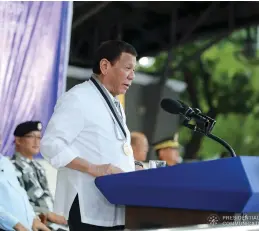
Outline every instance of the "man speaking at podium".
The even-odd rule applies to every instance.
[[[94,61],[93,74],[89,80],[76,86],[62,96],[58,101],[41,143],[41,153],[54,167],[58,168],[56,195],[54,207],[55,212],[65,216],[68,220],[70,231],[91,230],[123,230],[125,222],[125,212],[124,207],[110,204],[97,188],[95,185],[95,177],[131,171],[135,171],[133,152],[130,143],[130,134],[126,124],[125,112],[117,98],[118,95],[126,93],[134,78],[134,73],[137,53],[131,45],[121,41],[114,40],[105,42],[98,48]]]

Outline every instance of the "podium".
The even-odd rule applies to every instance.
[[[259,212],[259,157],[243,156],[245,157],[237,157],[190,163],[185,163],[174,166],[112,175],[96,178],[95,183],[98,188],[107,200],[111,203],[117,205],[122,205],[126,206],[125,223],[127,229],[160,228],[175,227],[202,224],[217,224],[225,222],[233,222],[233,216],[237,213],[248,213]]]

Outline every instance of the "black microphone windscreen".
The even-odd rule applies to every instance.
[[[163,99],[160,104],[162,109],[163,109],[169,113],[174,114],[178,114],[182,112],[183,108],[181,104],[175,100],[169,99]]]

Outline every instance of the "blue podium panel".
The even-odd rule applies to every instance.
[[[259,157],[251,157],[243,157],[227,158],[215,160],[191,163],[181,164],[175,166],[162,168],[145,170],[99,177],[95,181],[96,185],[109,202],[113,204],[133,206],[141,206],[185,209],[206,210],[228,212],[259,212]]]

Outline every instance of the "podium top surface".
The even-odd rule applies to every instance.
[[[243,156],[245,157],[237,157],[214,160],[180,164],[175,166],[118,174],[101,177],[96,178],[95,183],[98,188],[110,203],[119,205],[138,206],[144,206],[170,208],[204,210],[241,213],[242,212],[259,212],[259,157]]]

